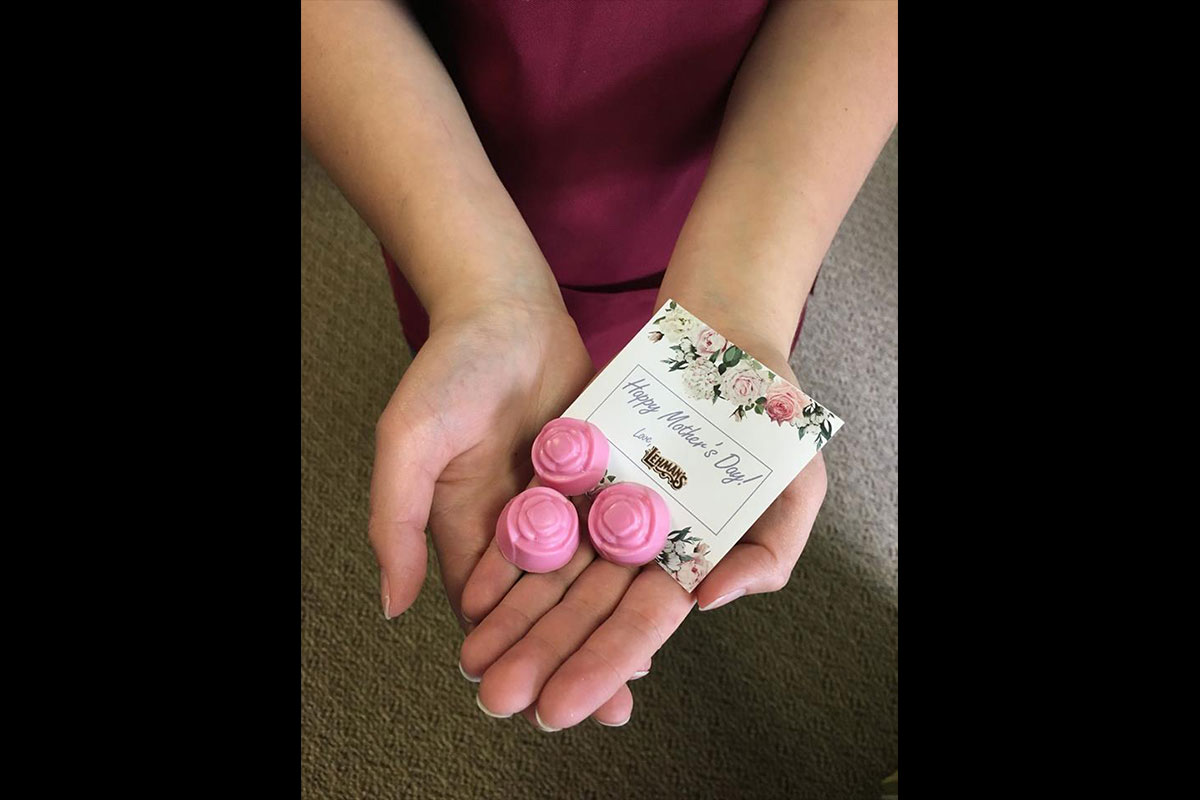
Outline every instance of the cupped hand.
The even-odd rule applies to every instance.
[[[530,444],[544,423],[562,412],[591,377],[593,367],[572,318],[560,307],[531,307],[497,301],[438,322],[402,378],[378,422],[370,502],[369,539],[380,565],[383,614],[390,619],[405,611],[417,597],[425,578],[427,554],[425,531],[428,526],[436,551],[449,603],[461,625],[472,621],[462,617],[461,596],[464,584],[494,536],[496,520],[504,504],[527,485],[531,477]]]
[[[381,568],[381,598],[385,618],[396,617],[413,603],[425,580],[427,553],[424,530],[428,527],[435,546],[447,597],[460,625],[470,630],[473,618],[463,614],[462,593],[466,580],[494,539],[495,525],[503,505],[531,482],[532,472],[530,444],[547,421],[560,415],[591,378],[594,368],[573,321],[561,307],[546,309],[496,303],[438,323],[402,378],[378,423],[368,533]],[[623,681],[592,712],[597,722],[611,726],[629,718],[634,699]],[[534,724],[534,708],[516,709]],[[490,716],[509,716],[486,708]]]
[[[622,567],[597,557],[586,537],[571,562],[552,574],[524,574],[504,560],[493,546],[486,551],[463,591],[464,611],[479,622],[462,644],[461,661],[464,670],[481,677],[479,701],[493,713],[505,714],[532,709],[533,722],[547,732],[573,726],[588,716],[610,715],[605,724],[623,724],[629,717],[613,720],[625,706],[612,707],[627,681],[646,675],[653,657],[697,603],[703,611],[713,609],[745,595],[779,590],[787,583],[807,541],[827,488],[826,471],[819,452],[690,595],[655,562],[640,568]],[[797,382],[784,357],[762,360],[784,378]],[[582,524],[586,526],[587,499],[577,498]]]

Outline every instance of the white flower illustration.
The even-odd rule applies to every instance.
[[[690,398],[701,400],[713,398],[713,387],[720,382],[721,376],[716,365],[704,358],[693,360],[683,372],[683,381],[686,392]]]
[[[673,344],[677,344],[684,337],[693,340],[700,327],[696,319],[678,306],[674,309],[669,311],[658,325],[667,340]]]

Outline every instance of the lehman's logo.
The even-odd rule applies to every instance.
[[[687,475],[683,468],[674,462],[663,457],[657,447],[652,447],[643,455],[642,462],[665,479],[672,488],[679,489],[687,483]]]

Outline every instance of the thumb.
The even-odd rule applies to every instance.
[[[827,488],[827,478],[823,457],[818,453],[754,524],[741,541],[732,548],[695,590],[695,596],[701,612],[716,609],[744,595],[778,591],[786,585],[809,537]]]
[[[436,481],[449,461],[443,445],[438,445],[430,434],[428,425],[411,422],[385,411],[376,428],[376,451],[371,484],[368,536],[381,570],[381,601],[385,618],[390,619],[402,613],[412,605],[420,591],[426,575],[427,550],[425,534]]]

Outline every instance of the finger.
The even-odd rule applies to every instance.
[[[825,494],[827,482],[823,457],[819,452],[755,523],[739,543],[732,548],[694,591],[701,611],[713,610],[745,595],[776,591],[785,586],[806,544]]]
[[[630,680],[635,680],[646,676],[649,672],[651,668],[651,660],[648,659],[644,666],[643,666],[631,676]]]
[[[480,618],[469,615],[465,619],[462,611],[462,596],[470,576],[485,554],[494,535],[496,521],[503,506],[512,495],[511,491],[505,488],[487,487],[476,490],[470,507],[452,506],[437,509],[429,520],[443,584],[450,605],[463,628]]]
[[[590,543],[582,543],[569,563],[555,572],[540,574],[526,573],[495,608],[476,625],[463,642],[460,657],[460,668],[470,680],[478,680],[495,661],[525,636],[538,620],[558,603],[576,579],[596,557]],[[464,598],[464,613],[470,613],[469,609]]]
[[[480,686],[480,697],[488,709],[500,713],[515,712],[536,702],[544,684],[557,669],[615,609],[637,571],[602,560],[593,560],[575,581],[560,602],[537,621],[524,636],[484,672]],[[591,709],[589,713],[614,694],[625,679],[612,684]],[[632,668],[625,678],[633,674]],[[635,667],[645,662],[643,658]]]
[[[499,551],[494,532],[499,515],[504,508],[502,503],[491,523],[492,534],[487,547],[467,577],[462,590],[462,613],[469,620],[477,622],[484,619],[499,603],[523,575],[523,571],[507,560]],[[539,485],[536,475],[527,485],[526,490]],[[506,497],[504,504],[510,499]]]
[[[592,718],[598,723],[607,727],[620,727],[626,724],[631,718],[633,706],[633,696],[627,685],[622,685],[615,694],[592,714]]]
[[[371,483],[368,537],[381,569],[381,597],[385,619],[395,617],[410,607],[419,593],[425,577],[427,553],[425,534],[436,479],[449,461],[444,445],[438,445],[427,426],[390,415],[385,411],[376,429],[376,451]]]
[[[469,620],[476,621],[483,620],[520,579],[522,571],[505,559],[500,553],[494,535],[488,546],[464,584],[462,595],[462,614]]]
[[[612,614],[546,682],[538,697],[536,712],[544,725],[555,728],[571,727],[594,712],[643,666],[677,628],[690,611],[694,599],[663,570],[654,563],[640,572]]]
[[[628,722],[631,717],[633,702],[633,696],[627,685],[622,685],[618,691],[591,716],[599,724],[609,727],[619,727]],[[531,705],[522,711],[521,715],[532,725],[545,732],[554,732],[554,730],[541,725],[536,715],[535,705]]]

